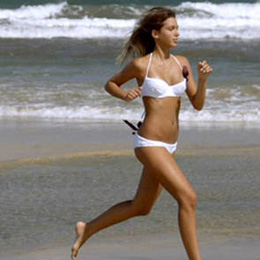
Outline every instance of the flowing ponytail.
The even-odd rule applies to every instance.
[[[165,20],[171,17],[175,18],[175,12],[170,9],[162,7],[154,7],[146,12],[137,24],[136,28],[133,31],[130,37],[125,44],[124,48],[119,58],[120,63],[122,63],[131,55],[134,57],[139,56],[143,56],[153,51],[155,46],[154,40],[152,36],[152,30],[160,30]]]

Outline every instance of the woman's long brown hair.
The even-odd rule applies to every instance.
[[[163,25],[165,20],[171,17],[175,18],[175,12],[170,9],[162,7],[154,7],[145,13],[138,23],[136,27],[133,31],[131,35],[125,44],[124,48],[119,58],[120,63],[123,63],[127,58],[127,57],[131,55],[135,57],[138,56],[143,56],[153,51],[155,46],[154,40],[152,36],[152,30],[156,30],[159,31]]]

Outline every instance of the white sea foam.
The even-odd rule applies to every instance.
[[[0,108],[0,118],[32,118],[45,119],[84,120],[121,121],[123,119],[127,119],[136,121],[141,119],[142,111],[142,107],[129,109],[118,107],[104,107],[84,106],[75,108],[67,107],[59,107],[45,108],[28,106],[26,107],[2,106]],[[193,109],[182,109],[180,116],[180,121],[191,122],[249,122],[260,123],[260,110],[257,106],[257,101],[254,106],[248,107],[246,109],[242,106],[221,108],[220,106],[215,107],[209,107],[205,106],[203,110],[198,112]]]
[[[121,120],[126,118],[131,119],[136,119],[140,117],[140,111],[127,110],[123,108],[119,107],[102,107],[84,106],[75,108],[65,107],[54,107],[50,108],[50,107],[43,108],[32,106],[23,107],[5,106],[0,106],[0,118],[31,118],[54,119],[74,119],[97,120],[101,119],[103,120],[116,121]]]
[[[23,118],[30,117],[46,119],[83,120],[117,120],[127,119],[135,121],[141,119],[143,111],[143,107],[141,98],[134,101],[131,105],[127,106],[119,100],[113,99],[105,92],[91,85],[80,84],[76,85],[72,88],[69,84],[62,84],[51,86],[49,84],[45,85],[40,88],[31,87],[25,88],[15,85],[12,83],[2,84],[0,90],[1,101],[0,110],[0,118],[10,118],[14,117]],[[253,84],[251,85],[242,85],[220,86],[207,89],[207,98],[203,110],[198,112],[193,109],[187,96],[182,98],[182,107],[180,115],[180,121],[188,121],[202,122],[204,121],[217,122],[221,121],[226,122],[251,122],[260,123],[260,113],[259,98],[260,100],[259,84]]]
[[[175,9],[183,11],[179,18],[182,31],[182,37],[195,39],[202,38],[227,38],[256,39],[260,39],[260,19],[259,15],[260,7],[260,3],[253,4],[231,3],[222,4],[204,3],[191,3],[187,2],[182,4]],[[189,10],[192,14],[187,17],[185,10]]]
[[[122,102],[110,99],[108,94],[92,89],[81,89],[81,85],[71,93],[71,89],[65,86],[61,86],[57,88],[32,90],[21,89],[22,92],[8,85],[2,87],[2,96],[9,97],[2,99],[0,110],[0,118],[13,118],[11,117],[24,118],[30,117],[32,118],[72,120],[98,120],[119,121],[123,119],[127,119],[135,121],[141,119],[143,108],[141,99],[138,99],[129,106],[125,106]],[[187,97],[182,98],[182,107],[179,120],[187,122],[251,122],[260,123],[259,89],[259,85],[253,84],[254,85],[244,86],[239,85],[230,87],[222,87],[207,89],[207,98],[203,110],[198,112],[193,109]],[[62,92],[62,96],[60,96],[59,92]]]
[[[31,19],[33,20],[37,20],[48,19],[53,17],[61,13],[63,9],[67,4],[64,1],[63,3],[57,4],[48,4],[40,6],[23,6],[18,9],[13,10],[9,9],[0,9],[0,19],[6,19],[12,21],[19,21]]]
[[[80,13],[73,18],[67,15],[66,10],[70,10],[71,6],[65,2],[58,4],[49,4],[38,6],[23,6],[16,10],[0,9],[0,38],[47,38],[60,37],[83,38],[114,37],[123,38],[127,36],[133,28],[137,19],[118,18],[98,17],[89,16],[89,14],[81,15],[83,7],[77,7],[78,13]],[[187,2],[175,7],[178,14],[178,19],[180,26],[181,39],[223,39],[228,38],[251,39],[260,39],[260,3],[251,4],[239,3],[214,4],[212,3],[193,3]],[[132,13],[132,17],[141,11],[136,6],[129,9]]]

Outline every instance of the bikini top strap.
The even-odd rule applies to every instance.
[[[179,60],[173,55],[172,55],[176,62],[179,66],[182,72],[183,68]]]
[[[150,55],[149,60],[147,67],[146,73],[145,77],[147,77],[149,72],[152,60],[153,53],[151,51]]]

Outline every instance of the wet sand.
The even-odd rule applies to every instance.
[[[78,155],[89,155],[92,153],[98,153],[102,154],[106,151],[114,152],[115,154],[122,153],[128,154],[133,153],[132,138],[132,132],[130,128],[123,123],[114,122],[110,123],[90,122],[68,122],[64,121],[58,122],[47,121],[19,120],[2,120],[0,126],[0,163],[9,162],[14,162],[20,160],[43,158],[57,158],[68,157]],[[220,150],[220,154],[225,149],[229,149],[239,151],[247,148],[258,149],[260,144],[260,126],[255,124],[251,125],[220,124],[214,125],[204,123],[203,125],[189,125],[181,124],[180,134],[178,144],[178,153],[200,153]]]
[[[2,194],[0,201],[3,206],[0,228],[3,232],[0,242],[0,259],[11,260],[50,259],[68,259],[73,238],[73,223],[84,216],[88,219],[120,200],[133,196],[140,176],[141,167],[133,155],[131,130],[122,123],[106,123],[27,121],[7,120],[0,125],[0,173]],[[224,125],[182,126],[176,158],[199,194],[198,217],[199,238],[204,259],[259,260],[260,227],[259,222],[260,213],[259,170],[260,146],[260,134],[258,126]],[[104,259],[118,260],[187,259],[179,238],[176,216],[177,208],[168,194],[164,192],[161,196],[151,215],[145,218],[138,218],[103,232],[92,239],[82,250],[79,259],[99,260]],[[127,181],[127,186],[123,185]]]
[[[186,260],[187,258],[179,238],[175,236],[165,235],[158,235],[147,237],[138,237],[136,241],[118,240],[101,241],[91,242],[82,249],[77,259],[102,260],[159,260],[157,259],[168,260],[172,259],[181,260]],[[201,247],[201,251],[203,259],[220,260],[218,259],[239,260],[260,260],[258,251],[259,243],[259,239],[252,239],[219,237],[214,239],[204,236],[204,242],[200,243]],[[37,249],[27,253],[21,253],[11,254],[0,257],[0,259],[11,260],[40,260],[44,259],[53,260],[60,260],[69,259],[70,250],[68,246],[64,246],[50,245],[51,246]]]
[[[2,120],[0,127],[0,140],[1,144],[0,153],[0,162],[22,160],[30,158],[55,158],[67,156],[74,154],[102,151],[112,151],[130,149],[131,145],[129,141],[131,138],[130,132],[128,128],[122,124],[74,122],[63,122],[14,120]]]

